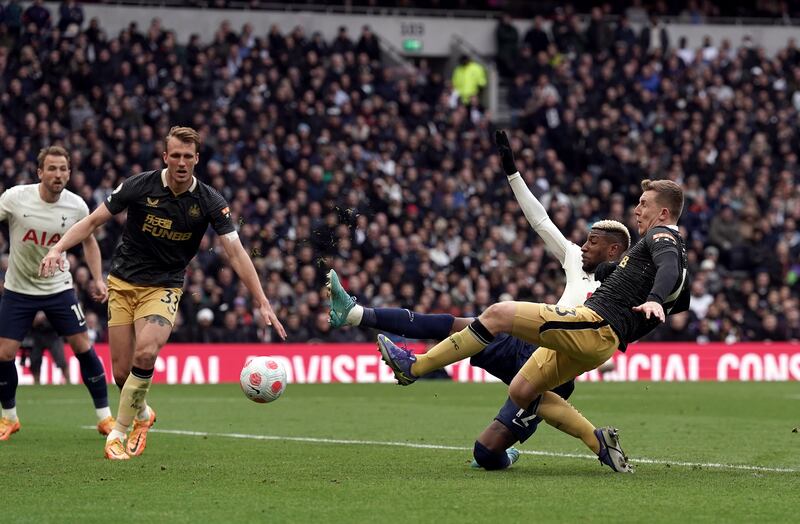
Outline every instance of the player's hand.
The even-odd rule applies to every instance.
[[[286,340],[286,332],[282,324],[278,319],[273,310],[268,300],[259,307],[259,312],[266,325],[275,329],[282,340]]]
[[[651,315],[659,319],[661,322],[665,322],[666,318],[662,305],[657,302],[653,301],[649,301],[642,304],[638,306],[631,308],[635,311],[643,313],[647,319],[651,319]]]
[[[507,176],[510,176],[514,174],[518,171],[516,166],[514,157],[509,140],[505,132],[498,129],[495,133],[495,142],[502,161],[503,168]]]
[[[46,256],[42,260],[39,267],[39,276],[48,278],[53,276],[57,269],[63,271],[66,269],[66,262],[62,256],[62,251],[53,247],[48,252]]]
[[[90,295],[93,300],[98,303],[105,303],[108,298],[108,292],[106,284],[101,280],[99,281],[92,281],[90,284]]]

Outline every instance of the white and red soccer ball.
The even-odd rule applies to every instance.
[[[240,373],[240,386],[245,395],[251,400],[258,403],[267,403],[278,399],[282,394],[286,386],[287,375],[284,367],[279,360],[269,357],[255,357],[247,362]]]

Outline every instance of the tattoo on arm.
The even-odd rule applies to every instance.
[[[144,317],[146,322],[149,323],[157,324],[162,327],[167,326],[171,326],[169,320],[162,316],[153,314],[154,315],[148,315]]]

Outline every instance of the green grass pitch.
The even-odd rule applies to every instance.
[[[159,416],[144,455],[120,464],[102,459],[102,438],[90,426],[95,421],[90,401],[82,386],[22,387],[17,393],[22,430],[0,446],[0,467],[3,473],[2,522],[12,522],[515,522],[796,522],[800,511],[800,432],[800,388],[797,383],[578,383],[573,403],[597,425],[613,424],[621,430],[621,442],[637,469],[635,475],[617,475],[590,457],[579,442],[545,425],[522,447],[522,459],[508,471],[492,472],[469,469],[472,443],[506,398],[501,384],[460,384],[436,381],[403,388],[391,385],[290,385],[281,400],[265,406],[246,401],[237,385],[201,386],[153,386],[150,399]],[[112,392],[112,408],[116,411],[117,394]]]

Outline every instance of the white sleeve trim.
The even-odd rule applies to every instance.
[[[546,249],[564,266],[566,253],[569,246],[574,244],[569,241],[550,219],[544,207],[532,193],[519,172],[507,177],[514,195],[531,227],[541,236],[545,243]]]
[[[230,242],[233,242],[239,238],[238,236],[238,232],[237,231],[233,231],[222,236],[222,238]]]

